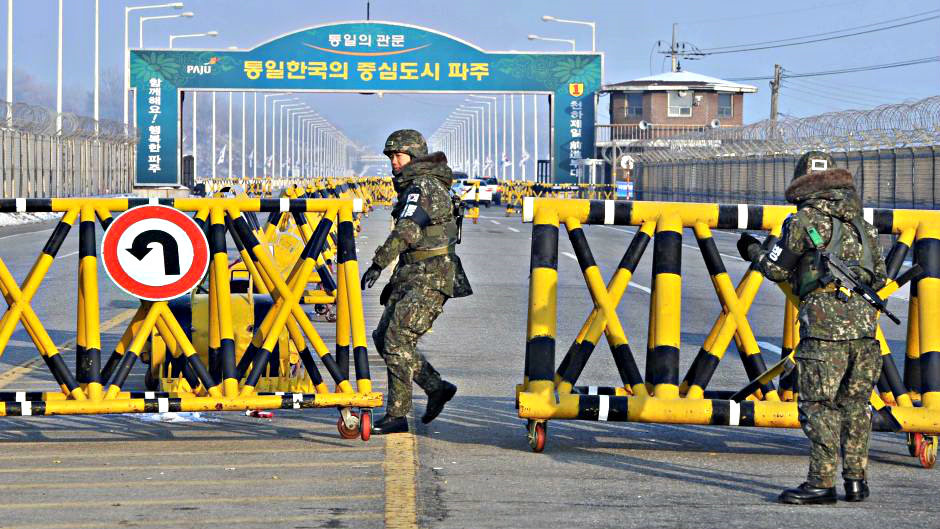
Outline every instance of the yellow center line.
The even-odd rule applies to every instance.
[[[43,363],[42,356],[23,362],[0,374],[0,388],[5,387],[30,372]],[[127,309],[106,322],[100,325],[100,331],[103,333],[127,321],[136,313],[136,309]],[[55,347],[60,350],[69,349],[74,346],[76,338],[73,338]]]
[[[230,486],[244,488],[245,484],[245,478],[233,479],[166,480],[148,479],[114,481],[60,482],[0,483],[0,491],[9,490],[44,490],[67,489],[79,490],[84,488],[93,489],[97,492],[107,491],[114,489],[122,489],[122,493],[126,493],[129,488],[140,486],[152,490],[165,486],[170,490],[179,491],[183,486],[202,487],[225,487]],[[297,484],[311,484],[311,477],[293,478],[270,477],[263,480],[271,486],[279,486]],[[330,475],[330,483],[339,483],[373,481],[384,479],[378,476],[350,476],[343,474]],[[254,483],[261,484],[259,480],[255,478]]]
[[[323,461],[315,462],[251,463],[241,463],[235,462],[227,463],[169,465],[117,465],[74,467],[59,465],[48,467],[36,467],[6,468],[0,469],[0,474],[34,473],[97,472],[106,472],[110,473],[123,471],[160,470],[188,470],[232,468],[236,470],[268,468],[319,467],[343,467],[351,469],[368,466],[379,465],[380,461],[358,461],[354,462],[342,461],[331,462]]]
[[[5,529],[122,529],[133,527],[194,527],[209,526],[213,527],[261,524],[272,527],[283,527],[292,523],[322,520],[336,521],[351,520],[370,520],[383,518],[381,513],[360,513],[326,514],[311,513],[298,516],[280,517],[246,517],[242,516],[231,518],[211,518],[203,521],[190,518],[157,518],[134,520],[132,525],[125,520],[110,523],[103,521],[98,521],[86,523],[77,523],[29,525],[3,525]]]
[[[0,510],[36,509],[77,508],[87,509],[97,507],[103,507],[110,508],[119,506],[124,507],[153,506],[203,505],[207,504],[207,499],[202,497],[192,498],[171,497],[163,499],[131,499],[115,498],[104,500],[86,500],[62,502],[6,503],[0,505]],[[236,497],[215,497],[210,500],[213,505],[226,504],[250,504],[274,502],[309,502],[351,500],[368,500],[377,499],[381,496],[377,494],[363,494],[357,495],[346,494],[342,495],[314,495],[292,496],[264,496],[256,495]]]
[[[236,455],[240,456],[251,455],[297,453],[328,453],[332,452],[351,453],[373,452],[378,451],[380,447],[376,445],[360,447],[344,447],[340,446],[273,449],[232,449],[185,451],[174,451],[142,452],[135,454],[135,460],[148,457],[161,458],[176,456],[219,455]],[[1,457],[3,461],[20,460],[53,459],[61,460],[63,462],[77,460],[119,458],[128,456],[126,451],[119,452],[89,452],[78,454],[64,454],[57,452],[53,452],[42,454],[19,454],[11,455],[5,454]],[[3,444],[4,449],[12,448],[10,444]],[[167,446],[164,441],[160,446]]]
[[[414,429],[413,421],[409,419],[409,432],[400,434],[393,434],[385,436],[385,460],[384,464],[385,480],[385,519],[386,529],[417,529],[416,488],[417,460],[417,445],[416,438],[413,433]]]

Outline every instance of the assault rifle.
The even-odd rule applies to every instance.
[[[842,260],[828,252],[819,252],[820,261],[828,272],[820,279],[820,283],[826,285],[832,283],[841,291],[848,290],[860,296],[875,309],[889,317],[896,324],[901,324],[900,319],[889,310],[886,301],[880,297],[876,291],[862,281]]]

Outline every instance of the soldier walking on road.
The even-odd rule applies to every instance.
[[[738,242],[738,249],[746,260],[753,262],[763,275],[776,282],[787,281],[799,299],[800,341],[795,354],[798,372],[799,418],[803,430],[811,443],[809,470],[806,482],[795,488],[783,491],[779,497],[780,502],[795,504],[829,504],[837,502],[834,480],[839,454],[841,449],[846,501],[862,501],[870,495],[866,474],[871,426],[870,395],[881,370],[881,351],[875,336],[878,312],[860,296],[835,284],[821,259],[822,251],[841,259],[859,279],[875,289],[882,287],[886,279],[885,263],[880,254],[876,228],[864,220],[860,200],[849,171],[833,168],[833,160],[825,153],[812,151],[803,155],[797,163],[793,180],[786,190],[786,200],[799,209],[786,220],[779,240],[769,250],[763,249],[757,239],[744,232]]]
[[[385,308],[379,324],[372,336],[378,351],[389,369],[386,414],[373,425],[373,433],[384,434],[409,431],[406,416],[412,406],[412,381],[422,388],[428,396],[427,406],[421,422],[430,423],[456,393],[456,386],[442,379],[440,375],[416,349],[418,340],[429,330],[448,298],[469,296],[472,291],[455,250],[458,239],[458,226],[450,193],[453,177],[443,152],[428,154],[425,139],[418,131],[406,129],[391,133],[385,144],[384,153],[390,158],[398,201],[392,212],[396,224],[387,239],[376,251],[371,264],[361,278],[362,289],[373,286],[384,268],[398,258],[398,263],[387,286],[382,291],[380,302]]]

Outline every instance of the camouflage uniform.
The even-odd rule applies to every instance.
[[[418,340],[429,330],[448,298],[466,296],[472,293],[459,259],[454,251],[457,235],[457,229],[450,192],[453,177],[444,154],[440,152],[427,155],[425,142],[418,132],[399,131],[396,145],[386,145],[386,151],[411,153],[412,159],[393,180],[399,199],[392,213],[396,223],[388,238],[375,252],[372,265],[383,270],[398,257],[398,263],[387,286],[383,289],[381,301],[385,308],[379,324],[372,336],[377,349],[387,364],[389,379],[386,411],[389,416],[403,417],[410,411],[412,404],[412,379],[428,394],[438,392],[442,386],[441,376],[416,349]]]
[[[772,281],[787,281],[799,297],[800,340],[795,356],[798,368],[799,418],[803,430],[811,442],[810,462],[807,483],[818,488],[832,488],[841,446],[843,460],[843,479],[864,480],[867,465],[871,420],[869,398],[881,370],[880,347],[875,338],[877,312],[857,294],[849,297],[819,283],[814,250],[828,249],[843,260],[865,282],[877,290],[886,280],[885,264],[878,251],[877,230],[863,219],[861,205],[850,173],[842,169],[830,169],[820,172],[800,171],[786,191],[786,200],[798,206],[798,211],[787,219],[780,239],[772,249],[751,251],[756,267]],[[834,230],[840,233],[841,249],[836,240],[830,245]],[[867,251],[861,238],[867,238]]]

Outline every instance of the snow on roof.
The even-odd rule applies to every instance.
[[[757,91],[756,87],[725,80],[688,71],[681,71],[677,72],[667,72],[623,82],[605,86],[604,90],[632,89],[653,90],[673,89],[675,84],[705,85],[705,87],[720,91],[743,92],[752,93]],[[662,86],[663,83],[669,83],[669,86]]]

